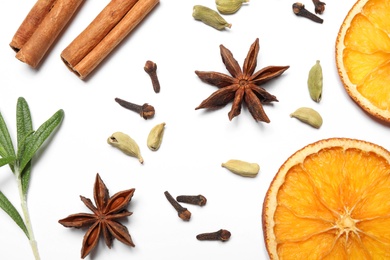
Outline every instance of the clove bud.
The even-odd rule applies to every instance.
[[[180,218],[185,221],[189,221],[191,217],[191,213],[188,209],[181,206],[171,195],[168,191],[165,191],[164,194],[166,197],[168,201],[174,208],[177,212],[179,217]]]
[[[323,14],[323,13],[325,9],[325,3],[318,0],[312,0],[314,5],[315,5],[315,13],[318,14]]]
[[[323,24],[323,19],[308,11],[302,3],[297,2],[292,5],[293,12],[298,16],[304,17],[309,19],[315,22]]]
[[[219,240],[224,242],[230,239],[231,235],[230,231],[223,229],[217,230],[219,231],[208,233],[202,233],[197,235],[196,238],[201,241],[210,240]]]

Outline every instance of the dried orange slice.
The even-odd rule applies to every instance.
[[[375,144],[360,140],[343,138],[331,138],[310,144],[293,154],[279,169],[266,194],[263,207],[263,224],[264,238],[270,259],[390,259],[390,152]]]
[[[390,1],[386,0],[358,0],[350,10],[340,28],[336,42],[336,62],[339,75],[346,90],[351,97],[360,107],[373,116],[390,123],[390,15]]]

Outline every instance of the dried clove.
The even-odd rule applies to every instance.
[[[168,191],[165,191],[164,193],[167,199],[170,203],[176,210],[178,212],[178,216],[183,220],[185,221],[189,221],[191,217],[191,212],[185,208],[180,205],[171,195]]]
[[[323,13],[325,9],[325,5],[326,5],[325,3],[320,1],[321,0],[312,0],[314,5],[315,5],[315,13],[318,14],[323,14]]]
[[[203,195],[179,195],[181,196],[177,196],[176,199],[179,202],[186,203],[194,205],[204,206],[206,204],[207,200]]]
[[[228,240],[231,236],[231,234],[228,230],[222,229],[219,230],[211,233],[202,233],[197,235],[196,237],[197,239],[202,241],[209,240],[219,240],[224,242]]]
[[[152,83],[153,88],[156,94],[160,92],[160,85],[159,80],[157,76],[157,65],[153,61],[147,60],[144,67],[145,72],[150,76]]]
[[[315,22],[323,24],[323,19],[317,16],[306,9],[305,10],[305,6],[301,3],[297,2],[292,5],[293,12],[298,16],[304,17],[309,19]]]
[[[120,105],[125,108],[135,112],[145,119],[148,119],[153,117],[155,113],[155,110],[153,106],[146,103],[141,106],[121,99],[119,98],[115,98],[115,101]]]

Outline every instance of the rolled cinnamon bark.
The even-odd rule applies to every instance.
[[[112,0],[98,15],[88,26],[85,30],[81,33],[63,50],[61,54],[61,58],[72,67],[76,65],[108,34],[111,30],[126,14],[134,5],[138,0]]]
[[[34,32],[50,10],[54,3],[58,0],[38,0],[29,12],[18,29],[13,38],[10,44],[11,48],[18,52],[28,40]]]
[[[113,0],[93,21],[66,49],[61,53],[61,58],[70,70],[74,72],[80,79],[85,79],[116,46],[136,27],[159,2],[159,0],[121,0],[124,2],[135,2],[124,15],[115,25],[111,24],[114,20],[111,16],[110,8],[116,8],[114,2],[117,4],[125,4],[120,1]],[[81,46],[85,43],[84,36],[86,36],[90,39],[94,39],[103,36],[103,31],[108,33],[98,41],[92,44],[80,52],[77,46]],[[110,24],[111,30],[108,30],[101,25]]]
[[[20,50],[16,52],[16,58],[34,68],[37,67],[40,62],[46,53],[70,19],[84,0],[56,0],[44,17],[35,30],[22,46],[15,48]],[[48,0],[38,0],[38,2],[45,2],[48,4]],[[32,20],[34,17],[34,11],[32,15]],[[45,5],[46,7],[45,11],[49,5]],[[46,12],[42,12],[43,15]]]

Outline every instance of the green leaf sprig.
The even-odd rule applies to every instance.
[[[18,185],[21,206],[23,213],[23,218],[8,198],[0,191],[0,206],[15,222],[22,230],[28,238],[34,255],[36,260],[40,259],[36,241],[33,232],[27,204],[27,196],[33,157],[43,144],[61,123],[64,117],[64,111],[61,109],[55,113],[36,130],[33,129],[32,119],[29,107],[26,101],[23,97],[19,97],[17,102],[16,113],[17,135],[17,147],[16,152],[6,124],[0,111],[0,167],[8,164],[15,177]]]

